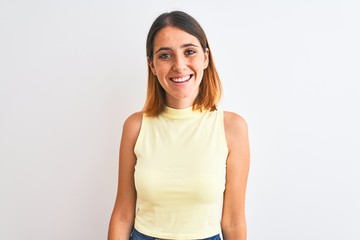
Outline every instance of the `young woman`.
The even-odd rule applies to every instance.
[[[220,234],[226,240],[246,240],[245,196],[249,165],[249,149],[247,125],[242,117],[234,113],[216,110],[221,94],[221,83],[213,61],[210,48],[204,31],[196,20],[184,12],[175,11],[160,15],[153,23],[147,36],[148,82],[147,98],[143,111],[132,114],[124,123],[120,151],[118,192],[109,228],[108,240],[143,239],[149,240],[160,239],[174,240],[197,239],[215,240],[220,238]]]

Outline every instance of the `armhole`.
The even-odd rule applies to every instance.
[[[145,114],[142,114],[142,118],[139,132],[134,146],[134,153],[136,156],[137,150],[138,148],[140,143],[139,142],[143,134],[143,130],[145,122]]]
[[[220,117],[219,117],[221,125],[220,130],[220,134],[221,142],[223,143],[224,147],[225,150],[226,148],[226,152],[228,156],[229,150],[226,136],[225,125],[225,112],[223,111],[219,111]]]

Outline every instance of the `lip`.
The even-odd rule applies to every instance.
[[[170,77],[170,81],[171,81],[177,84],[188,82],[193,76],[193,74],[190,74],[186,75],[179,75],[174,77]]]

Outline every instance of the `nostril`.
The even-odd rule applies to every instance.
[[[177,65],[173,65],[172,70],[177,71],[182,71],[186,69],[186,67],[185,66]]]

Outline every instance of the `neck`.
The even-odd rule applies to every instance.
[[[178,109],[182,109],[187,108],[193,106],[194,102],[195,102],[195,98],[193,99],[185,99],[179,100],[171,99],[167,97],[166,100],[166,106],[170,107],[171,108]]]

